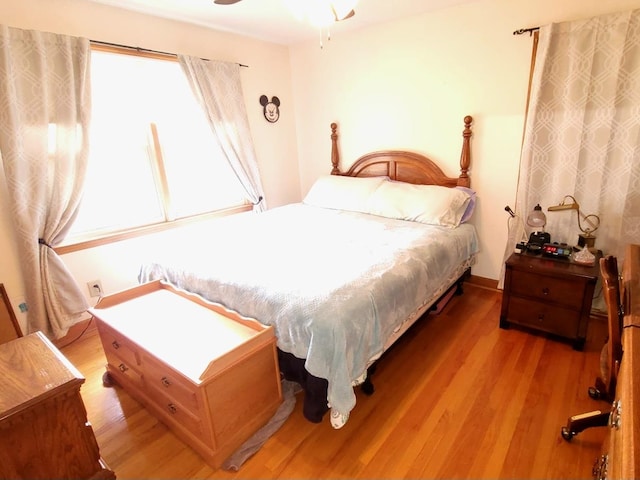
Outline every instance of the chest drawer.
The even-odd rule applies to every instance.
[[[507,317],[511,321],[515,322],[522,325],[568,338],[572,338],[577,335],[580,321],[580,312],[570,309],[519,297],[511,297]]]
[[[148,387],[147,392],[152,403],[151,408],[155,409],[157,414],[166,422],[173,424],[174,426],[185,430],[191,435],[206,444],[212,446],[209,432],[202,423],[202,419],[196,416],[189,410],[169,396],[163,391],[159,390],[154,387]]]
[[[137,388],[142,387],[143,383],[141,374],[129,364],[114,355],[107,357],[108,363],[107,368],[110,374],[114,376],[117,383],[121,384],[124,382],[128,385]]]
[[[546,302],[551,302],[564,305],[570,308],[580,309],[582,305],[584,288],[584,282],[574,278],[568,278],[564,279],[527,271],[513,271],[511,278],[511,294],[515,295],[528,296]]]
[[[196,386],[186,380],[165,364],[150,355],[143,354],[143,372],[145,384],[162,393],[170,402],[179,404],[190,411],[195,415],[198,415],[198,397],[196,391]]]
[[[140,362],[140,358],[137,347],[123,335],[104,323],[98,320],[97,326],[105,354],[108,360],[113,366],[118,367],[120,363],[124,363],[127,367],[139,368]]]

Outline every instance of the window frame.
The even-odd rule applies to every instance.
[[[155,223],[101,233],[75,237],[72,241],[54,247],[54,251],[59,255],[96,247],[116,242],[139,237],[182,227],[186,225],[244,212],[252,210],[253,207],[248,201],[244,204],[217,210],[174,219],[166,219]],[[160,60],[177,62],[177,55],[169,53],[145,50],[126,46],[105,44],[91,41],[91,50]],[[163,209],[166,217],[168,198],[168,183],[165,172],[165,168],[162,160],[159,145],[159,140],[156,127],[152,124],[153,149],[156,160],[153,167],[154,175],[158,175],[158,192],[160,196]]]

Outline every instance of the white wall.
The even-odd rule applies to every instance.
[[[180,53],[218,60],[237,62],[250,66],[240,70],[254,144],[268,204],[272,207],[300,200],[298,161],[296,149],[292,91],[288,49],[280,45],[263,42],[230,34],[117,9],[84,0],[2,0],[0,4],[0,23],[7,26],[68,34],[103,41],[174,53]],[[95,279],[101,279],[105,292],[112,292],[135,284],[140,255],[162,245],[165,238],[173,238],[169,234],[151,236],[66,255],[64,259],[83,289],[86,282]],[[0,263],[0,283],[4,284],[19,319],[24,329],[25,315],[18,312],[18,306],[24,299],[24,290],[7,203],[6,184],[0,167],[0,249],[3,253]],[[277,123],[271,124],[264,119],[259,99],[262,94],[279,96],[281,103],[281,116]]]
[[[479,231],[482,250],[472,274],[491,279],[498,279],[507,232],[504,205],[514,205],[532,41],[529,36],[512,36],[516,29],[640,7],[640,0],[485,0],[346,33],[337,29],[321,51],[317,40],[288,48],[130,12],[81,0],[7,0],[0,2],[0,23],[11,26],[84,36],[92,39],[249,64],[241,73],[260,170],[270,208],[301,199],[317,176],[330,172],[330,122],[338,122],[343,166],[348,167],[357,157],[372,150],[392,148],[418,151],[442,163],[448,175],[457,175],[464,115],[474,116],[472,147],[472,185],[479,193],[478,207],[473,221]],[[107,294],[135,284],[140,260],[155,248],[180,248],[166,241],[175,237],[169,233],[145,237],[66,255],[64,259],[82,287],[89,280],[100,279]],[[0,266],[0,282],[4,283],[15,309],[22,300],[24,290],[6,203],[6,191],[0,170],[0,248],[4,253]],[[279,96],[282,102],[280,120],[275,124],[266,123],[257,99],[262,94]],[[339,238],[328,240],[330,245],[339,245]]]
[[[344,170],[358,157],[372,150],[393,148],[418,151],[444,164],[447,175],[457,176],[464,116],[473,115],[471,182],[478,193],[478,205],[473,221],[479,231],[481,250],[472,274],[491,279],[498,279],[507,233],[506,205],[514,206],[533,37],[512,35],[514,30],[640,7],[640,0],[484,0],[363,29],[353,33],[337,33],[320,49],[317,40],[291,48],[291,59],[302,192],[306,192],[315,178],[330,169],[329,144],[330,122],[338,122],[342,163]],[[366,8],[366,0],[361,0],[361,9]]]

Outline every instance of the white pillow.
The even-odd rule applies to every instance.
[[[327,208],[354,211],[367,213],[369,206],[369,200],[373,192],[389,177],[354,177],[334,175],[326,175],[317,179],[303,200],[303,203],[310,205]]]
[[[470,200],[470,195],[464,191],[459,189],[433,185],[416,185],[400,182],[386,181],[381,183],[371,197],[369,205],[369,213],[386,217],[419,222],[427,224],[451,227],[460,225],[462,217],[465,212]]]

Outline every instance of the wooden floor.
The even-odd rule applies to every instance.
[[[369,398],[358,390],[356,406],[348,423],[340,430],[332,429],[327,419],[320,424],[312,424],[302,417],[300,398],[285,425],[237,472],[215,471],[144,410],[119,387],[103,388],[101,381],[105,360],[97,335],[90,332],[61,350],[87,378],[81,390],[104,460],[119,478],[504,478],[588,478],[606,432],[604,427],[586,430],[568,443],[560,437],[560,429],[570,415],[608,407],[607,403],[589,399],[587,392],[598,371],[599,351],[604,341],[606,324],[602,318],[592,319],[584,352],[574,351],[569,344],[513,328],[504,331],[498,328],[501,292],[466,284],[464,295],[455,297],[440,315],[425,317],[382,358],[374,377],[375,393]]]

